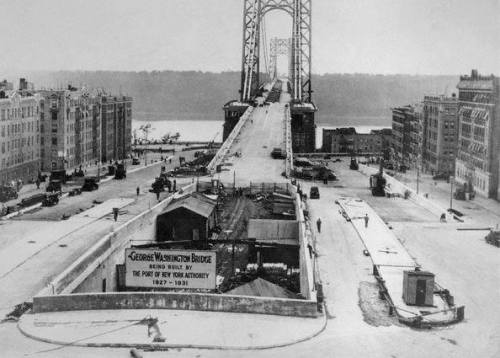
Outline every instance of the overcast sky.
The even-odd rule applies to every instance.
[[[242,11],[243,0],[0,0],[0,74],[13,70],[164,70],[193,70],[212,71],[239,70],[241,61]],[[313,73],[355,73],[464,74],[476,67],[481,73],[500,73],[500,0],[313,0]],[[289,37],[291,21],[279,12],[272,12],[266,18],[269,38],[274,36]]]

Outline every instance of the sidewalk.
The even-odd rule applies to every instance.
[[[457,210],[461,211],[467,218],[467,223],[490,226],[493,227],[497,224],[500,224],[500,202],[479,196],[477,196],[472,200],[468,201],[452,200],[452,207]],[[419,180],[419,193],[428,193],[428,199],[434,201],[439,205],[446,208],[450,208],[451,184],[441,180],[433,180],[431,174],[424,174],[420,173]],[[394,178],[400,181],[410,187],[416,190],[416,171],[412,170],[405,173],[396,173]]]
[[[22,333],[31,338],[54,344],[96,347],[131,347],[155,349],[174,348],[229,349],[239,350],[272,348],[290,345],[310,339],[322,332],[326,324],[326,317],[310,318],[302,318],[268,315],[219,312],[186,311],[180,310],[146,310],[113,310],[58,312],[35,314],[26,314],[22,316],[18,326]],[[152,336],[148,336],[148,326],[143,320],[150,317],[158,319],[158,327],[166,342],[154,343],[155,330],[151,329]]]

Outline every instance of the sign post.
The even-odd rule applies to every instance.
[[[213,290],[216,286],[216,253],[212,251],[176,250],[142,249],[131,248],[125,250],[125,284],[127,287],[148,288],[167,288],[190,289],[200,289]]]

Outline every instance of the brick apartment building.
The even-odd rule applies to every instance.
[[[421,152],[423,130],[421,110],[420,106],[407,105],[407,106],[392,108],[392,141],[393,159],[402,164],[409,166],[418,162]]]
[[[474,188],[477,193],[485,197],[500,198],[499,185],[500,119],[500,83],[499,78],[492,75],[488,76],[480,76],[476,70],[472,70],[471,75],[461,76],[457,87],[459,91],[458,99],[459,103],[458,118],[459,126],[457,155],[455,169],[455,180],[461,185]]]
[[[0,90],[0,184],[7,184],[13,181],[21,180],[25,183],[36,179],[40,166],[39,106],[40,96],[34,93],[26,91],[6,90]],[[4,88],[11,88],[9,85]]]
[[[123,159],[131,152],[132,130],[132,98],[127,96],[113,96],[104,94],[100,95],[102,128],[101,129],[102,137],[101,150],[102,148],[101,159],[103,162]]]
[[[448,97],[443,95],[439,96],[425,96],[423,104],[423,131],[422,154],[422,166],[425,171],[429,171],[436,174],[441,173],[450,174],[454,173],[455,167],[455,159],[457,152],[458,128],[458,118],[457,114],[458,108],[458,101],[455,95]]]
[[[364,154],[375,155],[381,155],[384,148],[384,138],[382,134],[376,131],[372,131],[371,133],[357,133],[355,128],[350,127],[347,128],[323,129],[323,152],[338,153]]]

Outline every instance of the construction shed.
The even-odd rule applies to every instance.
[[[216,201],[209,198],[202,194],[194,193],[186,196],[172,202],[157,218],[157,232],[156,239],[158,242],[171,241],[198,241],[202,242],[206,241],[217,224],[216,209]]]

